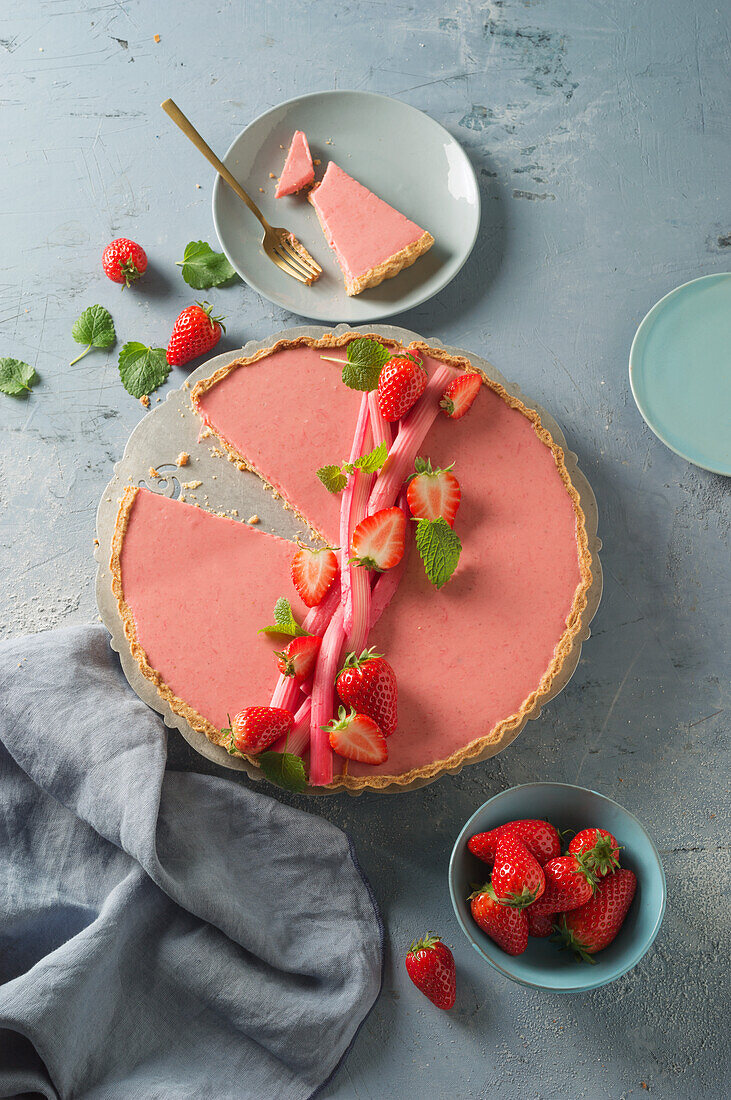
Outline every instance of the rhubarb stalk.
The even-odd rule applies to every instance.
[[[287,735],[281,738],[271,746],[272,751],[282,752],[286,751],[301,756],[306,751],[310,737],[311,698],[307,695],[294,715],[294,725],[292,731]]]
[[[344,611],[344,625],[348,633],[352,628],[352,587],[356,567],[349,565],[351,535],[355,525],[353,521],[356,509],[362,510],[361,520],[365,515],[365,508],[367,504],[372,475],[363,475],[361,471],[355,470],[350,476],[341,496],[340,525],[341,585],[341,600]],[[371,440],[369,421],[368,393],[364,393],[362,397],[349,460],[351,465],[366,451]]]
[[[340,587],[336,578],[333,584],[320,603],[309,610],[302,623],[303,629],[311,634],[321,636],[325,631],[335,609],[340,601]],[[300,687],[293,678],[280,674],[269,705],[273,707],[279,707],[294,713],[299,703]]]
[[[408,524],[406,536],[404,553],[399,563],[394,567],[379,575],[372,589],[369,625],[369,630],[373,629],[390,603],[400,583],[407,564],[409,553],[413,540],[413,524]],[[402,490],[397,503],[408,517],[409,514],[406,491]],[[363,651],[356,649],[352,650],[357,653]]]
[[[318,657],[313,684],[310,729],[310,783],[316,786],[329,784],[333,777],[332,751],[330,747],[328,733],[321,727],[331,719],[334,711],[334,683],[345,635],[343,623],[343,607],[341,603],[336,610],[325,633]]]
[[[378,403],[378,397],[377,390],[373,390],[369,392],[368,397],[370,424],[373,437],[374,446],[378,446],[384,441],[389,451],[393,441],[393,434],[391,425],[382,415]]]

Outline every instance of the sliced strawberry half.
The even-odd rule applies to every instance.
[[[292,561],[291,574],[294,586],[303,602],[309,607],[317,606],[322,600],[336,578],[338,571],[338,558],[332,548],[313,548],[302,546],[295,554]]]
[[[300,684],[306,681],[313,673],[322,639],[317,636],[308,635],[294,638],[284,651],[276,651],[277,663],[281,673],[288,677],[293,677],[296,683]]]
[[[452,419],[459,419],[467,413],[479,392],[482,382],[480,375],[473,373],[465,373],[452,380],[445,389],[440,402],[440,406],[448,417]]]
[[[351,542],[351,563],[379,572],[392,568],[398,564],[403,556],[405,546],[406,516],[400,507],[392,507],[377,512],[373,515],[365,518],[354,530]]]
[[[419,519],[433,520],[441,517],[452,527],[461,499],[461,490],[458,479],[451,471],[453,465],[443,469],[432,469],[431,460],[417,457],[415,463],[416,475],[412,477],[407,490],[407,500],[413,517]]]
[[[372,718],[357,713],[353,707],[348,714],[344,707],[339,707],[338,717],[322,728],[328,731],[330,744],[333,750],[344,758],[372,765],[384,763],[388,756],[388,750],[386,740],[380,728]]]

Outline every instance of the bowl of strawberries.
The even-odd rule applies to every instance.
[[[665,876],[659,854],[648,832],[635,816],[605,795],[573,785],[547,782],[515,786],[492,797],[470,817],[455,842],[449,865],[449,886],[452,903],[461,928],[477,952],[506,977],[530,987],[561,992],[585,991],[605,985],[632,969],[648,951],[661,926],[666,900]]]

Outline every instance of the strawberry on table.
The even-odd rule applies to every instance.
[[[198,302],[182,311],[175,322],[167,350],[167,362],[172,366],[180,366],[212,350],[218,343],[225,328],[222,323],[223,317],[211,317],[212,307],[208,302]]]
[[[534,856],[542,867],[549,860],[561,855],[561,844],[559,834],[553,825],[546,821],[535,819],[521,819],[503,825],[484,833],[477,834],[468,840],[468,850],[488,865],[493,863],[498,840],[506,832],[520,840]]]
[[[576,855],[582,855],[588,867],[598,878],[602,878],[619,867],[619,855],[620,847],[617,841],[611,833],[604,829],[593,827],[581,830],[572,839],[568,847],[568,853]]]
[[[412,942],[405,959],[406,970],[411,980],[428,999],[440,1009],[448,1010],[454,1006],[456,994],[456,975],[454,959],[451,951],[434,932],[429,932],[420,940]]]
[[[583,906],[561,916],[558,926],[557,940],[575,952],[577,959],[594,963],[593,956],[613,942],[624,921],[636,891],[636,876],[628,869],[619,869],[608,875],[600,882],[593,898]]]
[[[544,893],[546,884],[544,873],[538,862],[521,841],[505,832],[498,842],[491,880],[491,884],[496,898],[501,904],[523,909],[532,904]]]
[[[276,651],[277,663],[281,673],[288,677],[292,677],[297,684],[303,684],[313,673],[322,640],[320,636],[307,635],[294,638],[283,652]]]
[[[338,717],[322,728],[329,732],[330,745],[337,754],[347,759],[373,765],[384,763],[388,756],[388,751],[385,738],[378,724],[368,715],[357,713],[353,707],[348,714],[344,707],[339,707]]]
[[[581,857],[569,855],[557,857],[548,861],[543,868],[546,884],[544,894],[534,903],[533,910],[536,915],[542,915],[566,912],[584,906],[593,896],[597,881],[594,875],[582,862]]]
[[[264,707],[247,707],[235,715],[230,727],[221,731],[231,733],[231,740],[235,748],[242,753],[253,754],[260,753],[275,741],[291,732],[294,724],[293,715],[284,708]]]
[[[300,597],[307,607],[313,607],[320,603],[332,585],[338,573],[338,557],[331,548],[313,548],[302,546],[293,557],[291,569],[292,581]]]
[[[479,392],[482,382],[480,375],[473,373],[464,373],[451,381],[446,388],[439,403],[442,409],[448,417],[455,420],[461,418],[468,412]]]
[[[354,564],[379,572],[395,567],[403,557],[405,546],[406,522],[405,514],[401,508],[395,506],[377,512],[361,521],[353,532],[351,542],[351,560]]]
[[[389,359],[382,367],[377,386],[377,399],[379,410],[386,421],[393,422],[402,418],[422,395],[429,379],[420,359],[412,352],[406,352]]]
[[[431,460],[417,457],[415,463],[416,475],[410,480],[407,491],[407,499],[413,518],[432,520],[442,517],[452,528],[461,499],[461,491],[458,479],[452,472],[452,465],[444,469],[432,469]]]
[[[481,929],[508,954],[513,956],[521,954],[525,951],[528,943],[528,924],[526,910],[500,904],[496,899],[491,885],[487,884],[470,895],[471,911],[474,919]]]
[[[553,931],[554,921],[557,918],[552,914],[546,915],[534,914],[533,907],[529,907],[526,911],[528,923],[528,932],[529,936],[539,938],[545,938],[551,935]]]
[[[138,243],[125,238],[117,238],[110,243],[104,251],[102,257],[103,269],[108,278],[115,282],[129,286],[145,272],[148,264],[146,253]]]
[[[363,651],[358,657],[355,653],[349,653],[336,680],[336,690],[344,703],[373,718],[387,738],[397,729],[397,685],[394,670],[388,662],[372,648]]]

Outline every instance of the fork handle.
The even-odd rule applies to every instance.
[[[162,108],[216,170],[223,179],[258,219],[264,228],[268,229],[269,225],[258,208],[225,165],[215,154],[200,134],[171,98],[161,104]]]

